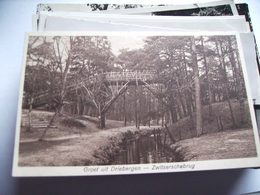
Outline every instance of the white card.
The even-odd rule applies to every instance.
[[[251,55],[256,53],[247,50],[254,45],[252,34],[241,34],[229,32],[141,32],[69,32],[30,33],[26,36],[19,102],[13,168],[13,176],[57,176],[135,174],[192,171],[254,167],[260,166],[259,141],[249,79],[248,65],[255,62]],[[124,119],[127,126],[124,128]]]

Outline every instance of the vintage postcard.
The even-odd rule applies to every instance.
[[[233,0],[222,0],[220,1],[216,1],[200,3],[192,4],[181,4],[176,2],[171,5],[163,3],[157,4],[148,4],[143,1],[142,0],[142,4],[102,4],[98,3],[80,4],[38,4],[37,9],[37,13],[42,11],[55,12],[63,11],[68,12],[86,12],[84,13],[90,12],[103,13],[110,14],[108,13],[117,14],[127,14],[150,15],[162,15],[160,14],[167,15],[183,15],[183,14],[192,16],[193,15],[238,15],[236,7]]]
[[[215,1],[206,3],[188,4],[176,4],[172,5],[162,4],[153,5],[145,4],[94,4],[96,3],[88,4],[38,4],[37,9],[37,14],[33,16],[33,29],[35,32],[38,28],[38,24],[41,17],[40,13],[44,12],[55,13],[66,13],[68,16],[71,12],[78,13],[117,14],[130,15],[147,15],[180,16],[227,16],[238,15],[236,7],[232,0],[224,0],[220,1]]]
[[[106,11],[113,10],[123,10],[137,8],[143,8],[157,6],[159,5],[142,4],[105,4],[95,3],[75,4],[71,3],[67,4],[63,3],[51,3],[45,4],[47,3],[42,4],[42,3],[37,5],[37,13],[42,11],[55,12],[63,11],[70,12],[83,12],[87,13],[88,12],[92,12],[105,13]],[[162,5],[159,6],[165,6],[164,4]]]
[[[247,67],[249,60],[247,50],[248,45],[246,35],[253,37],[252,33],[238,34],[231,32],[151,32],[75,32],[29,33],[26,37],[18,112],[13,168],[13,176],[60,176],[83,175],[108,175],[173,172],[256,167],[260,166],[259,141]]]
[[[221,16],[234,15],[238,15],[238,13],[236,7],[233,0],[225,0],[221,1],[216,1],[200,3],[188,4],[181,4],[157,6],[144,7],[144,8],[140,7],[136,7],[132,9],[109,10],[103,12],[106,13],[127,14],[131,14],[131,15],[135,14],[142,15],[153,15],[184,16]]]
[[[185,31],[227,31],[250,32],[250,29],[248,24],[243,16],[221,16],[223,17],[206,16],[198,18],[199,17],[190,17],[180,16],[176,17],[166,16],[136,16],[124,15],[120,16],[111,14],[86,14],[72,13],[68,14],[64,13],[55,13],[41,12],[38,27],[38,31],[61,31],[65,30],[70,31],[78,31],[83,30],[88,31],[92,30],[96,31],[101,30],[111,31],[121,30],[119,31],[133,30],[137,30],[150,29],[150,31],[158,29],[164,30]]]
[[[246,18],[247,24],[247,29],[253,30],[248,8],[248,4],[234,4],[234,0],[225,0],[221,1],[216,1],[206,3],[190,4],[178,4],[170,5],[166,3],[161,5],[135,4],[126,4],[122,5],[114,4],[68,4],[44,4],[38,7],[38,13],[43,11],[47,11],[51,13],[66,12],[65,16],[71,12],[91,13],[117,14],[146,15],[171,16],[221,16],[242,15]],[[82,21],[70,19],[51,17],[46,18],[46,16],[42,16],[41,21],[37,20],[34,20],[33,31],[43,31],[42,28],[46,30],[45,25],[48,20],[48,27],[51,29],[56,29],[61,27],[65,23],[73,22],[72,25],[68,25],[72,28],[76,26],[76,30],[89,30],[83,27],[87,25]],[[148,30],[157,31],[163,30],[165,31],[172,30],[167,27],[156,27],[155,23],[151,26],[146,24],[144,25],[132,24],[126,23],[122,24],[114,23],[110,25],[106,24],[108,23],[101,24],[105,21],[89,21],[89,26],[94,27],[96,23],[98,30],[104,26],[110,30],[111,28],[116,31],[121,29],[131,30],[129,31],[135,30],[150,31]],[[256,55],[258,66],[259,64],[259,54],[256,43],[255,45],[256,51]],[[208,25],[208,30],[214,30],[215,25]],[[260,101],[256,100],[255,104],[259,105]],[[228,28],[233,27],[226,23]],[[180,31],[185,29],[181,28]],[[205,29],[201,29],[202,31]],[[97,11],[99,12],[92,12]],[[189,26],[193,25],[186,25]],[[226,29],[231,30],[233,29]]]

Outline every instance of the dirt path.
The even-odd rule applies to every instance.
[[[75,135],[71,135],[58,137],[48,138],[43,139],[43,141],[57,141],[68,140],[81,137],[85,137],[87,136],[86,134],[82,135],[78,134],[78,136],[76,133]],[[36,138],[32,138],[30,139],[26,139],[20,140],[21,145],[23,143],[30,143],[37,142],[40,140]]]

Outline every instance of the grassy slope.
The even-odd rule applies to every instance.
[[[95,164],[106,164],[109,157],[117,149],[117,143],[121,141],[125,133],[129,131],[136,132],[137,130],[131,127],[119,128],[123,123],[116,121],[107,121],[109,128],[113,127],[117,129],[102,130],[98,129],[94,118],[77,119],[87,127],[82,128],[77,128],[62,126],[60,122],[61,118],[56,121],[55,124],[59,129],[50,129],[46,137],[47,138],[58,137],[66,135],[82,135],[82,137],[72,139],[40,142],[24,143],[20,144],[19,153],[20,151],[19,161],[19,165],[24,166],[73,166]],[[213,133],[199,137],[180,141],[175,145],[185,158],[185,160],[200,160],[223,159],[251,157],[256,155],[256,153],[252,129],[243,129],[241,130],[220,132],[218,133]],[[22,128],[21,135],[21,139],[38,138],[42,130],[43,129],[36,129],[29,133]],[[34,111],[33,116],[39,118],[49,118],[52,113],[39,111]]]
[[[140,131],[132,127],[125,127],[123,128],[119,128],[97,132],[78,138],[67,140],[38,142],[30,143],[24,143],[20,144],[19,166],[82,166],[87,165],[110,164],[109,160],[112,154],[119,149],[118,145],[124,137],[124,134],[130,131],[134,133],[140,133]],[[185,161],[208,160],[243,158],[256,156],[256,150],[254,142],[253,133],[251,129],[244,129],[237,131],[230,131],[215,133],[213,133],[196,138],[188,139],[177,142],[173,147],[181,154]],[[146,128],[141,131],[144,134],[153,129]]]
[[[49,141],[26,143],[21,143],[19,150],[19,165],[22,166],[81,166],[94,164],[107,164],[110,156],[112,154],[116,151],[119,144],[124,137],[125,133],[132,132],[132,133],[145,134],[149,131],[153,130],[153,128],[149,128],[147,127],[141,128],[141,131],[133,127],[124,127],[96,132],[82,137],[68,140],[53,141]]]
[[[255,157],[256,155],[256,149],[252,129],[244,129],[237,131],[227,131],[223,132],[213,133],[199,137],[184,140],[177,142],[177,144],[173,146],[177,151],[181,153],[185,161],[209,160],[226,159],[238,158]]]
[[[76,120],[83,124],[86,127],[76,128],[78,127],[68,126],[64,125],[61,121],[69,117],[67,116],[58,116],[53,124],[59,128],[52,128],[48,130],[46,135],[45,138],[54,138],[67,136],[80,135],[88,134],[100,131],[100,130],[97,125],[97,119],[93,117],[89,117],[87,116],[78,118],[74,118],[70,117],[70,119]],[[41,135],[44,128],[34,128],[31,132],[27,132],[25,127],[21,127],[20,135],[20,139],[22,140],[33,139],[38,139]],[[34,110],[33,112],[32,110],[32,121],[44,121],[48,122],[52,116],[54,114],[51,112]],[[106,120],[107,127],[106,129],[121,127],[123,126],[123,122],[119,121],[110,120]],[[22,121],[26,119],[28,110],[23,110]]]
[[[232,129],[232,121],[228,104],[227,102],[224,102],[220,103],[216,103],[212,104],[212,114],[210,117],[209,113],[208,106],[204,106],[203,109],[202,113],[203,119],[203,128],[204,133],[212,133],[225,130],[224,131]],[[193,113],[193,123],[192,125],[192,120],[188,117],[186,117],[180,120],[170,127],[171,131],[174,136],[176,140],[191,138],[196,136],[195,119],[195,113]],[[232,102],[232,106],[236,123],[240,126],[236,129],[241,129],[252,128],[248,104],[246,100],[244,103],[244,123],[239,125],[240,117],[239,102],[234,100]],[[218,129],[217,118],[217,116],[221,116],[222,121],[223,125],[223,130]]]

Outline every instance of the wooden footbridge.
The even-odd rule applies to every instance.
[[[128,82],[128,81],[137,83],[141,81],[142,82],[150,82],[154,80],[155,76],[155,72],[149,71],[124,71],[122,72],[108,72],[104,73],[105,77],[108,82]]]
[[[81,84],[90,84],[90,85],[100,81],[101,80],[109,85],[116,85],[126,83],[128,83],[128,85],[143,85],[145,81],[145,83],[150,83],[155,82],[156,73],[152,71],[123,71],[119,72],[108,72],[102,73],[88,77],[88,78],[79,79]],[[72,88],[75,87],[75,84],[70,85],[72,86],[68,86],[69,88],[72,87]]]
[[[71,91],[83,86],[83,87],[93,85],[98,82],[103,82],[107,84],[109,86],[115,86],[118,93],[124,88],[130,85],[138,86],[141,85],[148,85],[152,83],[157,83],[156,78],[155,80],[156,76],[155,72],[151,71],[143,70],[145,71],[131,71],[111,72],[107,72],[94,75],[87,78],[81,79],[79,78],[77,82],[67,86],[67,90]],[[49,93],[49,91],[45,91],[37,95],[34,100],[35,104],[40,105],[46,104]],[[58,94],[58,89],[57,92]]]

